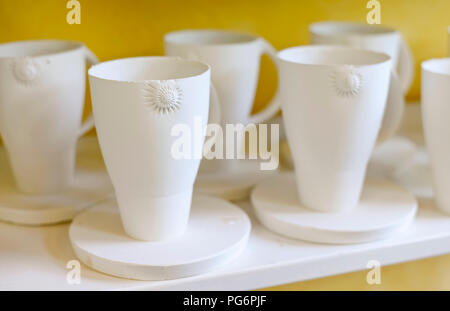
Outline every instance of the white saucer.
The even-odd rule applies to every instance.
[[[234,205],[221,199],[205,196],[194,196],[188,228],[183,236],[174,240],[159,242],[148,242],[136,240],[126,235],[123,229],[118,209],[115,201],[104,202],[78,215],[71,224],[69,234],[72,246],[78,258],[89,267],[107,274],[125,278],[140,280],[162,280],[180,278],[205,273],[229,262],[240,254],[246,246],[251,229],[251,224],[247,214]]]
[[[362,243],[386,238],[406,228],[413,220],[417,210],[417,203],[415,199],[410,193],[393,183],[385,180],[372,180],[367,183],[363,191],[360,203],[354,210],[342,213],[326,213],[314,211],[301,206],[297,198],[295,178],[293,173],[284,173],[262,182],[255,187],[251,194],[251,198],[255,213],[260,222],[270,230],[289,237],[313,242],[337,244]]]
[[[432,175],[429,156],[425,148],[420,148],[415,154],[413,158],[406,162],[400,167],[393,171],[391,175],[391,179],[403,186],[420,199],[433,199]]]
[[[260,169],[260,161],[254,160],[230,160],[235,162],[233,169],[228,171],[216,171],[212,170],[208,171],[204,171],[200,170],[197,176],[195,187],[195,192],[200,194],[216,196],[226,200],[236,201],[246,199],[249,197],[251,190],[255,184],[272,175],[272,174],[278,170],[269,171]]]
[[[52,195],[38,196],[23,194],[16,188],[4,148],[0,148],[0,170],[2,174],[0,181],[0,220],[13,223],[25,225],[46,225],[69,221],[79,212],[84,208],[88,207],[105,199],[114,191],[103,163],[103,162],[96,137],[87,137],[81,139],[78,144],[77,153],[77,168],[74,183],[72,188],[60,194]]]

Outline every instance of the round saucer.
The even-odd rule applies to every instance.
[[[136,240],[128,236],[123,229],[118,209],[115,201],[104,202],[78,215],[70,226],[69,235],[73,248],[78,258],[89,267],[107,274],[125,278],[140,280],[165,280],[186,277],[207,272],[227,263],[238,256],[244,249],[247,243],[251,228],[251,224],[247,214],[234,205],[218,198],[194,195],[188,227],[184,235],[174,240],[158,242],[149,242]]]
[[[371,180],[365,184],[359,205],[353,210],[341,213],[324,213],[305,208],[298,202],[295,177],[293,173],[284,173],[257,184],[251,194],[251,199],[256,216],[263,225],[275,232],[289,237],[313,242],[335,244],[362,243],[386,238],[406,228],[413,220],[417,210],[417,203],[414,197],[407,191],[393,183],[385,180]]]
[[[103,163],[102,157],[98,145],[98,140],[94,137],[81,138],[78,144],[77,153],[77,166],[73,186],[65,191],[61,193],[53,195],[28,195],[21,192],[16,188],[4,148],[0,148],[0,171],[2,171],[2,177],[0,180],[0,220],[17,224],[26,225],[46,225],[69,221],[79,212],[83,209],[104,200],[114,191]]]
[[[272,175],[276,170],[261,170],[260,164],[263,162],[255,160],[230,160],[235,162],[232,170],[227,171],[223,170],[218,171],[210,170],[204,171],[200,170],[197,176],[195,187],[195,192],[201,194],[215,196],[227,200],[236,201],[246,199],[249,197],[251,190],[256,183]]]

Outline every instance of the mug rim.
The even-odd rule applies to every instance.
[[[445,57],[447,58],[433,58],[422,62],[421,65],[422,70],[428,73],[429,73],[445,77],[450,77],[450,57]],[[443,69],[442,64],[443,63],[448,64],[448,67],[445,69]]]
[[[36,40],[25,40],[6,42],[0,44],[0,59],[27,58],[33,58],[46,57],[65,54],[84,48],[84,43],[75,40],[53,39],[38,39]],[[40,53],[33,55],[26,55],[20,56],[14,55],[2,56],[1,52],[2,48],[13,48],[17,47],[19,48],[23,47],[28,48],[38,45],[36,44],[40,44],[48,47],[55,46],[59,44],[63,44],[67,45],[67,46],[53,52],[48,52]]]
[[[318,67],[327,67],[342,66],[349,65],[357,67],[367,67],[379,65],[383,64],[392,60],[388,54],[365,49],[356,48],[347,46],[337,45],[301,45],[287,48],[282,50],[277,53],[277,59],[282,62],[298,65]],[[285,54],[290,52],[303,51],[308,51],[311,53],[316,54],[319,50],[323,51],[327,51],[330,53],[337,50],[344,51],[362,53],[368,56],[375,56],[379,59],[370,62],[366,62],[362,64],[356,64],[352,63],[344,64],[346,63],[323,62],[318,63],[310,62],[304,62],[291,60],[287,58]]]
[[[167,33],[164,36],[164,42],[166,43],[182,45],[187,46],[200,46],[204,47],[208,46],[212,47],[221,46],[235,46],[249,44],[258,41],[260,37],[256,35],[244,32],[236,31],[232,30],[212,29],[185,29],[181,30],[178,30]],[[181,39],[188,35],[191,35],[200,38],[209,35],[227,36],[238,39],[236,41],[212,42],[210,43],[206,42],[202,42],[186,41]]]
[[[209,65],[200,61],[184,59],[180,57],[174,56],[142,56],[138,57],[131,57],[115,59],[99,63],[92,66],[88,69],[88,77],[101,80],[114,82],[134,84],[138,84],[145,83],[151,81],[158,81],[181,80],[188,79],[200,76],[210,71],[211,69]],[[119,63],[128,62],[144,62],[147,61],[156,61],[154,62],[163,61],[171,62],[175,61],[179,63],[189,64],[195,64],[204,68],[199,73],[195,73],[183,75],[176,77],[165,79],[119,79],[115,78],[105,77],[105,75],[109,75],[114,70],[110,70],[107,74],[96,73],[95,71],[99,71],[102,67],[109,66]]]
[[[308,27],[309,32],[314,35],[332,37],[362,36],[377,36],[390,35],[398,33],[398,30],[388,26],[367,24],[361,22],[347,21],[320,21],[318,22],[311,23]],[[362,32],[352,31],[345,32],[333,31],[325,31],[320,27],[330,27],[334,29],[337,26],[352,27],[356,29],[367,30]]]

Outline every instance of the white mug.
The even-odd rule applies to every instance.
[[[341,46],[300,46],[286,49],[278,53],[278,63],[280,78],[280,90],[285,128],[293,159],[300,202],[308,208],[326,212],[338,212],[354,208],[358,203],[369,158],[380,131],[387,98],[391,71],[391,58],[385,54]]]
[[[37,40],[14,42],[0,45],[0,133],[7,151],[17,186],[23,193],[40,194],[57,193],[69,187],[74,176],[76,145],[77,139],[91,129],[94,125],[92,115],[80,126],[84,104],[86,77],[86,59],[89,64],[99,63],[94,54],[81,43],[61,40]]]
[[[109,61],[92,67],[89,72],[94,116],[101,150],[114,187],[123,225],[128,235],[140,240],[156,241],[174,238],[183,234],[188,223],[194,182],[200,162],[206,131],[192,132],[192,139],[198,142],[192,146],[192,155],[199,154],[198,158],[192,156],[180,159],[174,156],[173,147],[178,138],[172,135],[175,126],[186,124],[190,129],[195,128],[196,119],[200,120],[203,128],[208,122],[210,95],[210,66],[197,61],[183,60],[177,57],[139,57]],[[220,123],[219,105],[216,98],[212,96],[212,123]]]
[[[411,50],[399,31],[388,27],[383,26],[352,22],[326,22],[313,23],[309,26],[309,30],[312,44],[343,44],[358,48],[371,50],[387,54],[392,58],[392,65],[398,75],[403,93],[406,94],[412,84],[414,77],[414,59]]]
[[[433,59],[423,62],[421,66],[422,70],[421,81],[421,103],[423,126],[426,145],[430,156],[433,180],[433,187],[438,208],[450,215],[450,111],[450,58],[443,58],[441,59]]]
[[[264,110],[254,115],[251,112],[258,80],[261,54],[268,54],[274,61],[276,57],[276,50],[264,39],[257,36],[236,32],[213,30],[184,30],[166,34],[164,38],[165,50],[166,55],[175,56],[202,61],[210,65],[212,80],[217,90],[221,106],[222,125],[225,130],[225,124],[238,124],[263,123],[276,115],[280,108],[277,92],[272,100]],[[214,162],[213,168],[230,169],[234,161],[207,161]],[[245,136],[239,135],[236,139],[237,148],[243,148]]]

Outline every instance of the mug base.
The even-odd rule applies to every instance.
[[[72,246],[78,258],[89,267],[104,273],[124,278],[140,280],[163,280],[181,278],[206,273],[233,260],[245,249],[251,229],[251,224],[247,215],[239,208],[232,204],[218,198],[203,196],[193,196],[191,212],[187,229],[183,235],[176,239],[155,242],[137,241],[127,235],[122,227],[119,213],[116,202],[111,200],[98,205],[78,215],[70,226],[69,235]]]
[[[4,148],[0,148],[0,170],[3,174],[0,183],[0,220],[21,225],[47,225],[65,222],[72,220],[74,216],[85,208],[104,200],[113,193],[113,188],[105,168],[100,152],[97,139],[94,137],[87,137],[81,139],[78,144],[77,153],[77,168],[75,172],[75,176],[71,187],[60,193],[45,195],[31,195],[23,193],[16,187],[12,173],[8,164],[6,152]]]
[[[146,241],[166,241],[178,238],[184,234],[186,229],[190,213],[193,189],[192,186],[189,190],[176,194],[159,197],[146,197],[138,199],[136,198],[129,198],[122,203],[118,200],[122,222],[125,232],[131,237],[137,240]]]
[[[284,173],[258,184],[251,193],[251,199],[256,216],[265,227],[279,234],[293,238],[317,243],[338,244],[365,243],[390,237],[404,230],[413,222],[417,209],[417,202],[413,195],[399,186],[386,180],[377,179],[369,180],[364,186],[360,200],[356,208],[342,213],[328,213],[315,211],[304,207],[298,200],[294,173]]]

